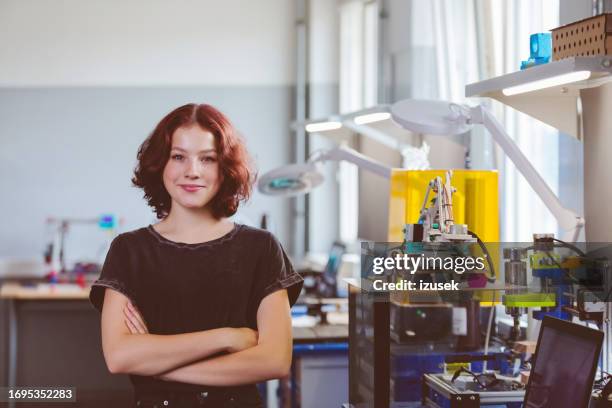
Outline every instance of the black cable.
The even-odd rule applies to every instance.
[[[559,269],[564,269],[557,261],[552,255],[549,251],[544,251],[545,253],[548,257],[558,268]]]
[[[581,257],[585,257],[586,259],[586,254],[579,248],[574,245],[564,241],[554,238],[553,239],[553,240],[560,243],[565,247],[571,249],[575,252],[579,254]]]
[[[490,282],[495,282],[496,280],[496,274],[493,261],[492,260],[489,252],[484,243],[478,236],[478,235],[473,232],[469,230],[468,229],[468,234],[469,234],[476,238],[478,244],[483,251],[491,272],[491,276],[486,278]]]
[[[477,374],[461,366],[454,374],[451,380],[451,383],[454,383],[461,373],[465,373],[471,376],[476,383],[483,389],[486,389],[500,383],[500,380],[492,373],[487,373]]]
[[[573,282],[579,284],[580,282],[581,281],[570,273],[569,268],[563,268],[552,255],[549,251],[544,251],[545,253],[548,257],[555,265],[558,269],[565,270],[570,278]]]

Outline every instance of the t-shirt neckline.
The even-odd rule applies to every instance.
[[[181,242],[173,241],[165,237],[153,228],[153,224],[148,225],[146,229],[160,243],[183,248],[196,248],[205,247],[222,243],[232,238],[240,228],[240,224],[234,222],[233,227],[230,231],[220,237],[207,241],[199,243],[185,243]]]

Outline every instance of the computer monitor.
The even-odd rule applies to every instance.
[[[542,322],[535,353],[532,359],[532,367],[526,391],[524,402],[524,408],[584,408],[588,406],[604,336],[603,332],[570,322],[546,316]]]
[[[321,281],[318,290],[319,294],[324,297],[337,297],[337,278],[338,270],[342,261],[342,257],[346,250],[346,246],[339,242],[334,242],[330,251],[328,261],[323,272]]]

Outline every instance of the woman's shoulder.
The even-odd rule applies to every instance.
[[[123,232],[117,235],[113,240],[113,244],[118,245],[132,245],[141,242],[143,238],[147,237],[149,233],[147,232],[148,227],[142,227],[132,230]]]
[[[243,224],[237,224],[237,228],[239,228],[242,236],[245,238],[260,241],[269,242],[270,240],[277,241],[276,237],[269,231],[264,229],[254,227]]]
[[[256,253],[260,255],[278,257],[282,256],[284,252],[283,246],[278,238],[270,231],[250,226],[241,225],[241,234],[243,238],[243,243],[252,248],[251,253]]]

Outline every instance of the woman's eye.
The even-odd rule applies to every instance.
[[[216,162],[216,157],[210,156],[206,156],[208,157],[204,157],[203,160],[205,162],[210,162],[208,163]]]
[[[174,160],[181,160],[183,159],[183,155],[179,154],[175,154],[170,157]]]

